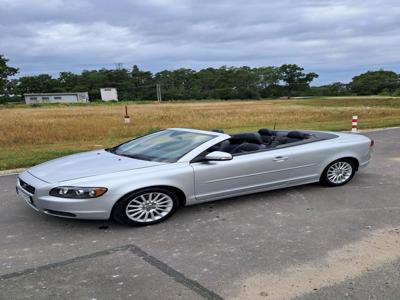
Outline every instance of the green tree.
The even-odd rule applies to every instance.
[[[279,85],[280,75],[279,68],[271,66],[267,67],[260,67],[255,69],[258,78],[257,81],[257,86],[260,91],[260,95],[264,98],[269,97],[274,97],[279,95],[279,88],[278,83]]]
[[[44,93],[59,92],[60,90],[59,85],[57,80],[52,78],[49,74],[42,74],[35,76],[26,76],[19,78],[17,86],[18,93],[22,95],[26,93]]]
[[[181,68],[174,70],[166,70],[153,74],[148,71],[141,70],[136,64],[130,69],[116,69],[84,70],[80,75],[69,72],[61,72],[57,79],[53,79],[50,75],[44,74],[33,76],[26,76],[14,80],[17,92],[21,94],[26,93],[65,92],[88,92],[91,100],[100,100],[100,88],[111,87],[117,88],[119,100],[156,100],[156,84],[161,84],[162,100],[209,99],[254,99],[272,97],[278,97],[284,95],[300,95],[310,92],[326,93],[334,92],[327,88],[307,90],[311,81],[319,75],[312,73],[305,74],[302,68],[296,65],[284,65],[280,67],[266,67],[252,68],[247,66],[237,67],[231,67],[223,66],[219,68],[207,68],[197,71],[185,68]],[[341,86],[334,87],[341,90]]]
[[[237,99],[256,99],[260,98],[259,90],[257,84],[259,79],[256,70],[247,66],[242,66],[244,67],[235,68],[233,73],[234,87],[237,91]]]
[[[316,78],[318,78],[318,74],[313,72],[309,73],[303,73],[304,69],[295,64],[283,64],[279,69],[280,80],[282,80],[285,84],[285,89],[287,97],[290,98],[292,95],[293,91],[300,91],[309,88],[309,84]]]
[[[140,70],[138,66],[134,65],[130,73],[130,83],[129,87],[131,92],[130,94],[132,100],[136,100],[151,99],[151,100],[156,99],[156,84],[153,77],[152,73],[148,71],[144,71]]]
[[[394,93],[394,91],[400,87],[400,79],[399,75],[391,71],[380,70],[378,71],[369,71],[360,75],[353,77],[352,81],[350,84],[351,91],[359,95],[376,95],[380,94],[385,91],[387,94]]]
[[[8,59],[3,56],[5,55],[0,54],[0,95],[5,95],[6,97],[9,93],[11,81],[10,82],[9,77],[16,75],[18,72],[18,68],[11,67],[7,64],[9,60]]]
[[[75,88],[80,85],[79,84],[79,82],[80,76],[71,72],[61,72],[58,79],[58,84],[62,90],[62,91],[69,92],[81,92]]]
[[[346,84],[339,82],[333,82],[335,83],[315,87],[311,87],[309,94],[311,96],[346,96],[351,95],[351,92],[348,84]]]
[[[101,99],[100,88],[107,87],[112,87],[107,80],[106,69],[101,69],[99,70],[84,70],[81,74],[79,80],[79,88],[81,91],[88,92],[90,100],[92,101]]]

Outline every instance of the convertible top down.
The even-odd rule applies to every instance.
[[[348,183],[357,171],[369,163],[373,141],[364,136],[357,134],[311,131],[277,131],[264,128],[257,131],[228,135],[219,130],[211,131],[177,128],[171,128],[133,139],[115,147],[76,154],[53,160],[33,167],[20,174],[17,183],[17,193],[36,211],[55,216],[71,218],[90,219],[107,219],[111,217],[120,222],[131,225],[147,225],[157,223],[170,217],[179,207],[213,200],[315,182],[319,182],[328,186],[338,186]]]

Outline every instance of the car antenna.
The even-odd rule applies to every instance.
[[[276,128],[276,121],[275,119],[273,130],[277,129]]]

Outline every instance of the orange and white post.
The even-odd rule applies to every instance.
[[[357,115],[353,115],[352,120],[352,131],[353,133],[357,133],[358,131],[358,117]]]

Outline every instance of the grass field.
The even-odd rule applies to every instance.
[[[203,129],[223,128],[226,132],[231,133],[267,127],[272,128],[275,121],[279,129],[350,130],[352,113],[359,115],[359,128],[376,128],[400,125],[400,98],[374,97],[333,98],[327,98],[299,100],[226,101],[212,101],[157,103],[128,104],[131,124],[123,124],[124,103],[108,104],[68,105],[52,105],[32,107],[22,105],[0,106],[0,170],[29,166],[57,157],[81,151],[107,147],[147,132],[169,127],[185,127]]]

